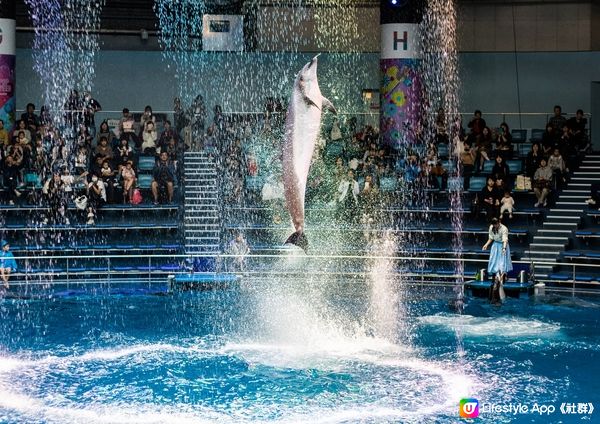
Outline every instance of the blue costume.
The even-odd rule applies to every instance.
[[[506,273],[512,271],[513,269],[510,253],[510,248],[508,244],[508,228],[500,223],[497,233],[493,231],[493,225],[490,226],[489,231],[489,237],[492,241],[492,245],[490,251],[490,256],[488,264],[488,275],[492,276],[498,273]],[[503,253],[503,243],[506,242],[506,251]]]
[[[4,250],[0,251],[0,268],[9,269],[14,273],[17,269],[17,265],[12,252]],[[2,241],[2,248],[8,244],[6,241]]]

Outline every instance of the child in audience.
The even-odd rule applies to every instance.
[[[503,196],[500,202],[501,203],[500,212],[500,216],[502,216],[506,211],[509,215],[510,220],[511,219],[513,218],[514,204],[515,204],[514,200],[509,191],[505,191]]]

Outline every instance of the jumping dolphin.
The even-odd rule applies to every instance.
[[[326,108],[336,113],[335,108],[329,100],[322,96],[317,79],[317,55],[301,69],[295,80],[286,118],[285,138],[283,146],[283,177],[286,206],[290,214],[295,231],[285,242],[297,245],[307,252],[308,246],[308,241],[304,233],[304,221],[305,215],[304,204],[307,179],[317,137],[320,129],[322,108]]]

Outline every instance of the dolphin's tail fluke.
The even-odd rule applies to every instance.
[[[288,238],[285,243],[286,244],[293,244],[301,248],[307,253],[308,247],[308,240],[306,236],[303,232],[297,231],[288,237]]]

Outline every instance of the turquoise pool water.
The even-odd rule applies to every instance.
[[[462,422],[458,411],[460,398],[476,398],[480,404],[479,422],[500,423],[525,422],[596,422],[600,412],[563,415],[559,409],[562,403],[591,403],[600,408],[600,303],[597,299],[551,296],[535,299],[510,299],[503,307],[495,307],[478,300],[470,300],[463,315],[455,314],[447,308],[448,294],[442,291],[414,290],[404,294],[393,315],[398,321],[393,335],[381,336],[370,318],[366,285],[357,281],[305,294],[302,289],[243,282],[226,290],[167,294],[163,288],[132,287],[65,290],[0,300],[0,423],[237,423],[260,422],[309,423],[435,423]],[[549,415],[483,411],[490,405],[553,405],[557,410]]]

